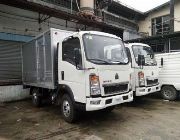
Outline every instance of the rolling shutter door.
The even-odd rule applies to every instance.
[[[0,85],[18,84],[20,84],[22,81],[22,62],[21,47],[22,43],[19,42],[7,41],[0,40]]]

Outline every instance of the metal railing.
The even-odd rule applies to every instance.
[[[78,6],[80,2],[80,0],[77,0],[78,4],[77,6],[76,0],[41,0],[41,1],[56,5],[57,6],[63,7],[69,9],[69,10],[72,9],[74,11],[78,11]]]
[[[114,14],[106,11],[103,11],[103,21],[107,23],[114,24],[112,25],[120,26],[125,29],[127,28],[130,29],[130,28],[135,29],[137,30],[138,26],[136,25],[138,24],[133,21],[120,16]]]

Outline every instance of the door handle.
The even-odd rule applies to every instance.
[[[61,80],[64,80],[64,71],[61,71]]]

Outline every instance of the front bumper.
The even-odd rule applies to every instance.
[[[135,92],[136,96],[142,96],[152,93],[160,91],[160,85],[158,84],[159,85],[148,87],[142,87],[136,88],[136,94]]]
[[[121,95],[117,95],[109,97],[105,97],[93,98],[87,98],[86,109],[86,111],[91,111],[100,110],[108,107],[117,105],[122,103],[129,102],[133,101],[133,91],[130,92],[126,94]]]

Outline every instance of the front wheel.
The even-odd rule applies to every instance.
[[[65,121],[71,123],[75,122],[77,118],[77,111],[74,106],[73,103],[72,99],[68,96],[70,95],[64,94],[66,95],[63,95],[61,103],[61,112]]]
[[[177,91],[176,90],[173,86],[166,86],[162,87],[161,91],[162,97],[166,100],[168,100],[173,101],[177,99],[178,95]]]

